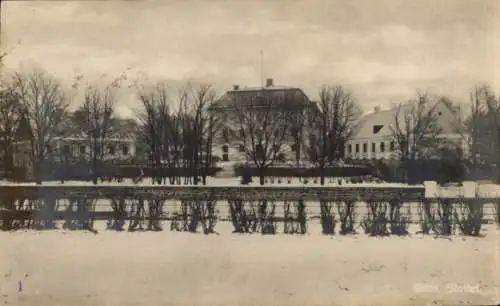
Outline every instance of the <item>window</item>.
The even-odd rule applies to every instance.
[[[292,144],[291,146],[291,150],[292,152],[296,152],[297,150],[297,144]]]
[[[114,155],[115,153],[115,146],[113,145],[108,145],[108,154]]]
[[[367,143],[363,143],[363,153],[367,153]]]
[[[351,153],[352,153],[352,144],[349,144],[348,148],[348,152]]]
[[[227,153],[224,153],[222,157],[223,161],[229,161],[229,158]]]
[[[296,138],[298,135],[298,129],[296,128],[292,128],[291,132],[291,136]]]
[[[359,153],[359,144],[356,144],[355,147],[356,149],[356,153]]]
[[[228,153],[228,146],[226,145],[225,144],[222,148],[223,153],[226,154]]]
[[[80,154],[85,154],[86,152],[86,146],[84,145],[80,145],[79,150]]]
[[[223,138],[225,142],[228,142],[229,140],[229,130],[226,128],[224,128],[223,131]]]
[[[239,146],[239,152],[245,152],[245,146],[241,144]]]
[[[127,144],[123,144],[122,147],[122,154],[124,155],[128,155],[129,153],[129,148]]]
[[[383,125],[374,125],[373,128],[373,134],[377,134],[383,127]]]
[[[64,145],[63,148],[63,153],[66,154],[70,154],[70,146],[68,145]]]
[[[385,149],[385,142],[381,142],[380,145],[380,152],[384,153]]]
[[[372,153],[375,153],[376,151],[376,144],[374,143],[372,143],[371,150]]]
[[[244,129],[240,129],[239,131],[239,135],[242,139],[243,138],[245,137],[245,133]]]
[[[395,151],[395,143],[396,142],[392,141],[390,143],[390,151],[393,151],[391,152]]]

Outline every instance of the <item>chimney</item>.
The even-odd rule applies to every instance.
[[[266,87],[270,87],[274,86],[273,81],[273,79],[272,78],[268,78],[267,80],[266,78]]]
[[[375,113],[381,112],[379,111],[381,110],[380,106],[375,106],[374,109]]]
[[[233,90],[235,91],[239,90],[239,85],[233,85]]]

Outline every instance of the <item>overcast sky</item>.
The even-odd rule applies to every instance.
[[[101,75],[114,76],[126,73],[129,79],[163,79],[175,84],[188,80],[213,83],[221,92],[235,84],[242,86],[255,86],[261,84],[260,48],[264,54],[264,76],[274,78],[276,85],[295,86],[302,87],[311,99],[317,99],[317,89],[323,84],[342,84],[352,89],[366,110],[376,105],[388,106],[392,103],[408,99],[419,89],[446,95],[456,100],[467,101],[469,89],[476,83],[489,82],[500,92],[500,80],[494,78],[499,69],[495,54],[500,54],[500,40],[496,41],[495,6],[495,1],[454,0],[406,1],[359,0],[341,1],[290,0],[262,1],[164,1],[7,1],[2,4],[2,47],[8,54],[5,64],[7,68],[36,65],[45,69],[69,83],[77,74],[83,74],[87,80],[97,80]],[[121,112],[137,103],[129,90],[121,93]]]

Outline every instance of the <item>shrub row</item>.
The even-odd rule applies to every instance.
[[[0,219],[4,230],[28,228],[41,229],[54,229],[57,218],[65,220],[64,227],[68,229],[81,229],[94,231],[94,219],[108,219],[108,230],[123,231],[127,222],[129,231],[143,230],[162,231],[162,220],[171,220],[170,229],[174,231],[197,232],[200,227],[204,234],[216,233],[215,226],[220,217],[216,201],[208,200],[182,200],[178,209],[170,214],[164,212],[164,202],[159,200],[147,201],[138,199],[127,202],[123,199],[113,200],[111,204],[112,212],[95,212],[95,201],[87,199],[72,200],[63,212],[57,210],[55,199],[44,201],[30,200],[22,210],[13,211],[0,211]],[[408,235],[408,227],[411,221],[411,212],[402,210],[404,204],[397,199],[389,202],[372,200],[367,202],[368,214],[356,223],[356,203],[352,201],[320,201],[320,218],[323,235],[333,235],[337,233],[336,226],[340,223],[338,233],[342,235],[356,234],[357,223],[363,230],[369,236]],[[277,206],[274,201],[244,201],[240,199],[228,199],[230,218],[233,226],[233,232],[244,233],[277,234],[277,222],[282,222],[284,234],[307,234],[307,217],[306,204],[302,201],[285,201],[283,207],[284,217],[276,217]],[[419,207],[419,214],[420,233],[448,236],[457,233],[470,236],[480,236],[483,222],[483,208],[473,201],[464,201],[453,204],[447,200],[441,200],[436,203],[424,202]]]
[[[358,166],[356,167],[330,167],[325,169],[300,167],[270,167],[265,170],[265,176],[270,177],[319,177],[323,174],[324,177],[343,177],[362,176],[373,175],[373,172],[371,168],[366,166]],[[254,167],[238,165],[234,167],[235,176],[245,176],[256,177],[260,176],[259,169]]]

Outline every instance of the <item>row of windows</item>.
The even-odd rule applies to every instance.
[[[118,154],[117,153],[116,146],[114,145],[107,145],[106,148],[106,153],[112,155]],[[129,146],[126,144],[122,144],[121,147],[121,154],[126,155],[130,154],[129,153]],[[67,144],[62,146],[62,153],[65,154],[71,154],[71,146]],[[86,154],[87,152],[87,146],[85,145],[80,145],[79,148],[79,153],[82,154]],[[47,153],[51,154],[55,150],[53,150],[52,146],[48,145],[47,146]],[[101,148],[97,148],[98,150]]]
[[[224,140],[224,141],[229,142],[230,134],[230,129],[226,128],[225,127],[222,131],[222,136]],[[297,128],[292,128],[291,131],[291,136],[293,137],[297,137],[299,132]],[[240,138],[244,138],[245,137],[245,133],[244,129],[240,129],[239,132],[239,136]],[[278,130],[274,132],[276,136],[279,136],[280,131]]]
[[[225,155],[226,154],[229,152],[229,147],[228,145],[224,145],[223,147],[222,145],[222,151]],[[238,151],[241,153],[244,153],[245,151],[245,146],[242,144],[241,143],[238,147]],[[291,147],[291,151],[294,152],[297,150],[297,146],[296,144],[292,144]],[[275,146],[275,150],[279,152],[280,146]]]
[[[383,154],[386,150],[386,143],[384,142],[380,142],[379,144],[378,142],[379,152]],[[377,143],[373,142],[371,144],[371,152],[376,154],[377,150]],[[395,142],[391,141],[389,145],[389,151],[391,152],[395,151]],[[368,151],[368,143],[363,143],[362,145],[362,149],[363,153],[367,153]],[[355,147],[355,153],[360,153],[360,144],[356,142]],[[348,145],[348,151],[349,153],[353,153],[353,144]]]

